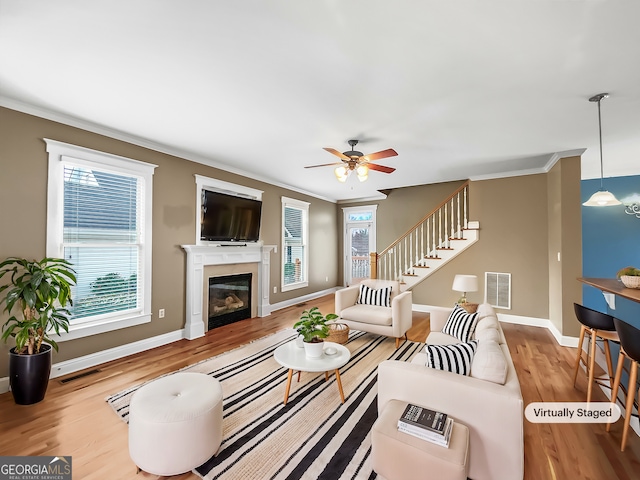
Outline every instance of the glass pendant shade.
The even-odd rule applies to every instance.
[[[599,190],[592,195],[589,200],[583,203],[584,206],[610,206],[621,205],[621,203],[611,192],[604,190]]]

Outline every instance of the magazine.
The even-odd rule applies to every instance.
[[[398,427],[402,424],[415,426],[443,435],[447,418],[447,414],[439,412],[411,404],[408,404],[398,422]]]
[[[423,428],[405,424],[398,426],[399,431],[444,447],[448,448],[454,421],[450,418],[448,418],[445,425],[444,434],[439,434],[427,430]]]

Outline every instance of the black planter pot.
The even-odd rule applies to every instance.
[[[10,384],[15,403],[21,405],[28,405],[37,403],[44,399],[47,388],[51,370],[52,362],[52,353],[50,345],[42,344],[40,353],[29,355],[18,355],[14,353],[14,347],[10,351],[9,368]]]

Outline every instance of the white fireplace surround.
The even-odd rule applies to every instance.
[[[187,254],[186,275],[186,320],[183,337],[190,340],[204,336],[206,328],[207,314],[204,308],[204,299],[203,295],[205,282],[204,273],[205,267],[211,265],[227,265],[247,263],[258,263],[258,271],[257,310],[258,317],[271,315],[271,307],[269,301],[270,279],[270,252],[277,250],[275,245],[249,244],[245,246],[205,245],[181,245]]]

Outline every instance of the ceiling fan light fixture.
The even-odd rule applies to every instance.
[[[362,182],[366,181],[368,179],[368,175],[369,169],[366,165],[361,165],[356,168],[356,171],[359,181]]]
[[[337,180],[344,183],[348,177],[350,172],[345,166],[338,166],[334,171]]]
[[[601,100],[608,97],[609,93],[603,93],[592,96],[589,100],[591,102],[597,102],[598,106],[599,143],[600,149],[600,189],[591,196],[588,201],[583,203],[584,206],[612,206],[621,205],[621,202],[610,192],[604,189],[603,184],[603,165],[602,142],[602,134],[601,117],[600,104]]]

